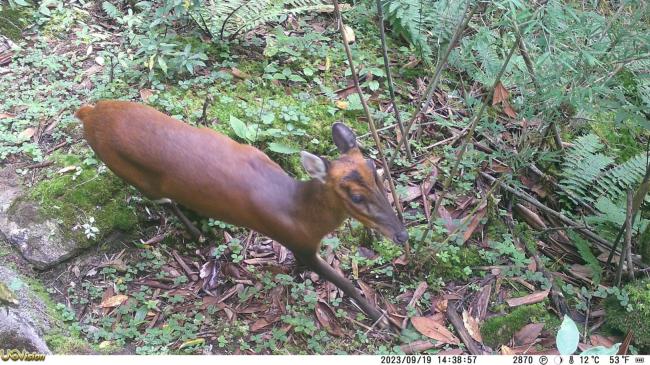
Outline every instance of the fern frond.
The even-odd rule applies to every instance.
[[[573,231],[567,231],[568,236],[574,244],[577,250],[581,257],[588,267],[592,270],[593,276],[593,282],[596,287],[599,285],[602,277],[602,268],[598,260],[591,250],[589,243]]]
[[[607,168],[614,163],[614,158],[598,153],[604,147],[597,135],[589,134],[576,139],[573,147],[568,150],[561,175],[562,179],[559,183],[561,187],[588,202],[594,202],[595,198],[590,192],[596,181]],[[570,195],[566,196],[577,204]]]
[[[451,39],[455,27],[460,18],[464,15],[464,2],[447,0],[436,1],[418,0],[387,0],[383,2],[385,18],[393,32],[397,33],[416,48],[418,54],[425,63],[430,64],[433,50]]]
[[[330,12],[334,9],[330,1],[325,0],[214,0],[202,7],[197,7],[194,11],[199,13],[205,19],[212,34],[218,34],[222,36],[234,37],[239,34],[245,33],[269,22],[275,22],[290,14],[296,14],[318,12],[326,11]]]
[[[115,20],[121,20],[124,16],[124,15],[116,6],[111,3],[105,0],[102,4],[102,8],[106,13],[109,17]]]

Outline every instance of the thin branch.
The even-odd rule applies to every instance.
[[[347,58],[354,84],[365,113],[379,156],[384,168],[384,174],[387,179],[396,208],[399,219],[403,220],[402,206],[391,175],[390,168],[382,149],[381,141],[378,134],[368,106],[360,86],[358,76],[354,66],[352,54],[348,43],[348,39],[343,24],[342,16],[340,10],[339,4],[337,0],[333,0],[333,3],[337,20],[337,24],[343,40],[343,44]]]
[[[642,202],[644,201],[650,187],[650,163],[647,162],[646,167],[646,171],[643,179],[640,185],[635,194],[634,200],[633,215],[633,221],[635,220]],[[625,231],[624,226],[621,226],[612,247],[607,261],[607,265],[610,265],[614,255],[615,250],[616,250],[621,239]],[[650,155],[650,150],[647,149],[646,153]],[[650,140],[649,142],[648,142],[650,147]]]
[[[389,91],[390,97],[394,112],[396,121],[399,127],[402,138],[408,138],[405,131],[395,99],[394,86],[389,64],[384,25],[383,9],[381,4],[381,0],[376,0],[376,3],[379,20],[379,25],[383,56],[385,69]],[[410,147],[410,143],[405,143],[405,151],[410,162],[413,159]]]
[[[438,63],[432,80],[427,89],[424,96],[419,99],[417,105],[419,105],[421,109],[412,116],[406,127],[405,132],[399,140],[392,156],[388,164],[392,166],[396,158],[403,143],[407,140],[407,136],[411,128],[415,122],[425,111],[435,90],[436,90],[443,69],[446,65],[451,52],[458,42],[465,28],[479,7],[477,4],[466,16],[464,16],[461,20],[444,54]],[[466,14],[470,4],[470,0],[467,0],[465,11]]]
[[[627,200],[628,205],[626,214],[630,216],[630,218],[626,226],[626,234],[625,240],[626,254],[628,263],[627,264],[629,279],[634,281],[634,265],[632,255],[632,245],[633,225],[634,195],[632,190],[629,190]]]
[[[436,200],[429,222],[425,231],[420,240],[420,243],[424,242],[436,219],[438,210],[448,191],[452,181],[456,175],[463,157],[468,145],[471,143],[475,129],[490,101],[496,87],[499,83],[517,47],[517,42],[515,42],[511,48],[497,75],[490,91],[485,96],[481,108],[475,116],[470,125],[467,133],[461,147],[451,171],[444,182],[442,190]]]
[[[632,210],[633,200],[633,195],[632,191],[627,191],[627,202],[626,217],[624,225],[625,227],[625,237],[622,248],[618,266],[616,271],[615,282],[615,286],[620,286],[622,276],[623,268],[628,252],[629,245],[631,244],[632,226],[632,222],[634,218]]]
[[[499,182],[500,186],[517,197],[526,201],[548,214],[555,217],[564,223],[570,226],[580,226],[580,224],[560,213],[546,206],[533,197],[517,188],[512,187],[505,183]],[[612,249],[613,245],[608,241],[599,236],[589,229],[578,229],[577,230],[593,242],[602,249]],[[481,176],[485,177],[489,181],[493,182],[498,180],[496,178],[484,172],[480,172]],[[648,266],[637,260],[636,265],[646,268]]]

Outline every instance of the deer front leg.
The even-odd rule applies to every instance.
[[[318,255],[314,255],[312,256],[304,256],[298,257],[302,262],[313,270],[323,278],[334,284],[355,301],[366,314],[382,328],[390,328],[390,322],[384,314],[377,308],[368,302],[362,295],[360,291],[355,288],[351,281],[343,276],[329,265]]]

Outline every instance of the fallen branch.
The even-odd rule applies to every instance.
[[[465,344],[470,354],[475,355],[481,355],[486,354],[481,347],[471,336],[466,328],[462,319],[455,309],[457,301],[449,301],[446,313],[447,318],[452,325],[455,329],[463,343]]]

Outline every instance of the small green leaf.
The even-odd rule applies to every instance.
[[[572,355],[576,350],[578,346],[579,340],[579,332],[577,327],[575,323],[569,316],[565,315],[562,323],[560,327],[556,336],[556,345],[561,355]]]
[[[607,348],[603,346],[597,346],[586,350],[579,355],[616,355],[618,352],[621,343],[617,343],[612,346],[613,347]]]
[[[306,82],[306,80],[302,77],[296,74],[292,74],[287,78],[291,81],[298,82]]]
[[[358,93],[353,93],[355,94],[352,94],[347,97],[348,105],[347,110],[362,110],[363,108]]]
[[[264,124],[272,124],[275,119],[275,114],[271,112],[266,112],[261,115],[261,119]]]
[[[261,133],[258,124],[255,124],[247,126],[246,135],[245,139],[246,139],[251,142],[255,142],[257,139],[259,134]]]
[[[167,72],[168,68],[166,63],[164,59],[163,58],[159,56],[158,59],[158,63],[160,67],[165,74],[167,74]]]
[[[48,7],[46,6],[42,6],[39,8],[39,12],[44,15],[49,17],[50,15],[51,17],[51,13]]]
[[[248,129],[245,123],[236,117],[232,115],[231,114],[229,123],[231,127],[237,136],[241,138],[246,140],[247,138],[247,133]]]
[[[303,71],[304,75],[309,77],[314,75],[314,70],[312,68],[306,67],[302,69],[304,70]]]
[[[269,143],[268,148],[272,151],[277,153],[286,154],[291,154],[296,153],[300,151],[300,149],[280,143],[272,142],[273,143]]]
[[[379,82],[375,80],[371,80],[370,82],[369,80],[368,86],[371,91],[375,91],[379,89]]]

